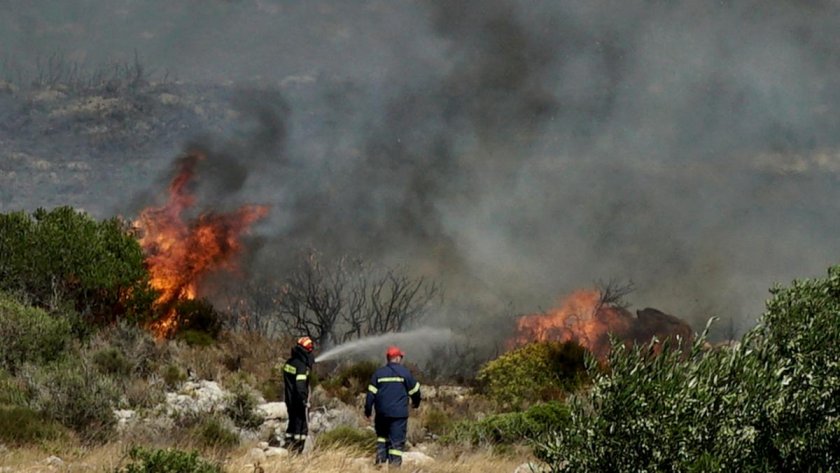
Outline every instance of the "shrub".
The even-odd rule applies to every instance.
[[[514,412],[491,415],[480,420],[468,420],[455,423],[452,427],[451,432],[444,437],[444,442],[464,442],[476,445],[510,444],[522,442],[532,442],[539,439],[549,433],[561,428],[569,422],[569,408],[563,403],[556,401],[535,405],[523,412]]]
[[[517,409],[530,403],[560,398],[564,392],[572,389],[580,383],[584,376],[584,349],[573,342],[539,342],[530,344],[507,353],[485,364],[479,372],[478,379],[482,392],[506,409]]]
[[[422,421],[422,426],[426,431],[428,433],[435,437],[446,434],[447,433],[452,423],[451,415],[443,410],[436,408],[431,408],[425,412],[421,419]]]
[[[201,445],[205,447],[224,448],[231,448],[237,446],[239,442],[239,436],[221,419],[214,416],[203,420],[193,427],[193,433],[192,438],[198,439]]]
[[[29,408],[21,406],[6,406],[0,405],[0,444],[15,446],[27,445],[61,438],[65,433],[60,425],[48,419]]]
[[[202,459],[197,452],[186,452],[174,449],[147,449],[139,447],[133,447],[129,453],[130,463],[124,467],[116,469],[114,473],[223,473],[222,468],[218,465]]]
[[[133,365],[122,352],[115,348],[106,348],[94,353],[92,359],[93,363],[101,373],[115,376],[120,378],[129,376],[133,369]]]
[[[71,339],[70,326],[66,320],[53,318],[40,309],[24,306],[6,295],[0,293],[0,358],[0,369],[4,369],[14,374],[23,364],[29,362],[39,364],[50,362],[59,358],[65,350]]]
[[[143,253],[135,237],[131,235],[126,223],[116,218],[99,222],[89,216],[70,207],[60,207],[49,211],[40,208],[30,215],[23,212],[0,214],[0,290],[26,293],[37,307],[53,309],[63,300],[69,301],[77,311],[96,321],[108,322],[123,317],[146,317],[150,312],[155,296],[148,283],[148,273],[144,265]]]
[[[339,399],[343,402],[351,405],[355,403],[358,395],[365,392],[375,371],[380,366],[376,362],[370,361],[362,361],[360,362],[351,364],[340,369],[338,374],[322,382],[321,385],[329,395]]]
[[[198,336],[199,333],[203,334],[213,340],[217,339],[220,333],[222,326],[222,316],[213,306],[210,302],[205,299],[180,300],[175,306],[178,332],[193,332],[192,337],[195,341],[202,342],[197,344],[206,343],[206,340]]]
[[[83,360],[76,359],[61,362],[42,367],[32,367],[30,372],[24,373],[32,399],[31,406],[48,417],[74,430],[87,442],[97,442],[106,440],[116,424],[113,409],[119,398],[119,390],[111,378],[99,373]]]
[[[162,378],[167,389],[174,390],[178,388],[187,378],[186,373],[181,368],[174,364],[167,364],[162,371]]]
[[[609,359],[609,374],[592,369],[593,389],[573,403],[569,429],[559,430],[537,453],[558,471],[759,471],[836,471],[840,466],[840,417],[836,416],[840,408],[840,346],[840,266],[834,266],[825,279],[795,281],[790,288],[774,288],[761,322],[743,337],[738,347],[704,350],[705,333],[693,345],[688,356],[666,351],[656,357],[654,346],[629,348],[615,343]]]
[[[4,405],[11,406],[25,406],[27,399],[22,383],[17,379],[0,369],[0,406]]]
[[[318,446],[324,448],[331,446],[338,446],[354,448],[364,451],[373,451],[376,447],[376,435],[372,430],[366,429],[358,429],[347,426],[341,426],[326,432],[317,437]]]
[[[252,389],[243,380],[236,380],[230,388],[230,393],[225,410],[225,414],[232,419],[237,427],[248,429],[255,429],[261,426],[264,421],[264,417],[256,409],[258,402],[257,398]]]

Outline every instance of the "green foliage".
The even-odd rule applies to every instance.
[[[198,423],[193,429],[194,434],[193,437],[199,440],[203,447],[226,448],[232,448],[238,445],[239,441],[238,435],[219,418],[214,416],[206,419]]]
[[[422,427],[430,434],[434,436],[441,436],[448,432],[452,424],[451,415],[443,410],[435,408],[430,408],[422,417]]]
[[[175,449],[147,449],[139,447],[133,447],[129,453],[130,463],[124,467],[116,469],[114,473],[223,473],[221,466],[202,459],[197,452],[186,452]]]
[[[148,277],[140,245],[129,232],[125,223],[115,218],[98,222],[86,214],[67,207],[60,207],[49,211],[40,208],[30,216],[22,212],[0,214],[0,289],[11,293],[24,294],[37,306],[50,309],[58,308],[62,301],[69,301],[77,311],[96,321],[112,321],[121,316],[144,317],[150,313],[154,295],[148,284]]]
[[[24,306],[6,295],[0,293],[0,358],[0,368],[15,373],[25,362],[44,363],[55,360],[61,356],[71,339],[70,326],[66,320],[53,318],[40,309]]]
[[[592,367],[593,385],[589,393],[574,402],[569,429],[561,429],[537,451],[558,472],[562,463],[570,471],[837,471],[840,465],[840,370],[840,266],[834,266],[826,279],[795,281],[790,288],[774,288],[761,323],[745,335],[738,347],[705,350],[705,334],[697,340],[688,354],[666,350],[657,356],[652,346],[629,348],[614,343],[609,373],[603,373]]]
[[[45,441],[59,439],[65,435],[64,431],[59,424],[46,418],[33,410],[22,406],[6,406],[0,405],[0,444],[19,446],[33,444]]]
[[[373,451],[376,447],[376,435],[372,430],[366,429],[358,429],[347,426],[341,426],[326,432],[317,437],[318,446],[322,448],[333,446],[356,448],[362,451]]]
[[[345,366],[339,370],[338,374],[322,382],[321,385],[326,391],[330,395],[348,404],[354,404],[357,396],[361,393],[365,392],[373,374],[379,366],[376,362],[370,361],[362,361]]]
[[[544,401],[561,398],[564,392],[571,390],[582,382],[584,375],[584,366],[585,349],[572,342],[539,342],[530,344],[507,353],[489,362],[482,367],[477,378],[484,393],[505,408],[516,409],[534,402]]]
[[[29,367],[24,374],[31,399],[31,406],[51,419],[55,420],[77,432],[85,442],[98,442],[107,440],[113,431],[116,421],[112,410],[119,400],[120,391],[115,383],[110,377],[101,374],[83,359],[73,359],[38,367]]]
[[[0,405],[22,406],[26,405],[27,397],[21,382],[4,371],[0,368]]]
[[[522,412],[512,412],[492,415],[479,420],[467,420],[458,422],[453,425],[450,432],[444,437],[444,442],[464,442],[477,445],[512,444],[525,441],[534,441],[549,433],[564,427],[569,421],[569,409],[563,402],[552,401],[547,403],[537,404]]]
[[[174,364],[168,364],[163,368],[162,377],[166,387],[171,390],[177,389],[180,384],[186,381],[187,377],[186,373],[181,368]]]
[[[93,363],[101,373],[114,376],[119,378],[123,378],[129,376],[133,369],[133,365],[122,352],[115,348],[108,347],[94,353],[92,359]]]
[[[222,316],[213,306],[210,302],[204,299],[180,300],[176,306],[176,317],[179,336],[184,331],[185,340],[192,345],[206,346],[211,344],[217,339],[222,328]]]
[[[246,429],[255,429],[261,426],[265,419],[256,409],[258,401],[252,389],[243,380],[236,380],[229,389],[230,393],[225,410],[225,413],[238,427]]]

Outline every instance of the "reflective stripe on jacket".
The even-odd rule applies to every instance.
[[[415,408],[419,406],[421,399],[420,386],[408,369],[398,363],[389,363],[376,370],[371,379],[366,396],[365,415],[369,416],[374,408],[377,416],[394,417],[409,417],[409,397]]]

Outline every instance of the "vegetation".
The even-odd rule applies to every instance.
[[[341,426],[330,431],[324,433],[318,436],[317,441],[319,447],[324,448],[334,446],[357,448],[362,451],[373,451],[376,447],[376,435],[372,430],[366,429],[358,429],[347,426]]]
[[[447,443],[458,442],[479,445],[511,444],[525,442],[530,442],[540,439],[547,434],[565,426],[569,421],[569,410],[565,403],[553,401],[542,404],[536,404],[521,412],[513,412],[491,415],[479,420],[466,420],[455,423],[444,438]]]
[[[374,372],[379,368],[379,364],[372,361],[363,361],[347,365],[340,369],[337,374],[329,378],[320,384],[330,395],[348,404],[354,404],[358,395],[366,391]]]
[[[149,316],[154,295],[148,284],[148,275],[144,266],[143,254],[137,241],[129,232],[124,222],[116,218],[99,222],[86,214],[67,207],[60,207],[49,211],[40,209],[29,215],[23,212],[0,214],[0,290],[25,296],[33,305],[52,311],[60,310],[66,303],[86,319],[101,322],[108,322],[127,317]]]
[[[826,279],[795,281],[790,288],[775,287],[760,324],[745,335],[737,347],[704,350],[705,336],[695,342],[688,356],[672,350],[655,357],[653,346],[629,348],[614,343],[609,374],[590,366],[593,387],[574,402],[568,429],[561,429],[538,451],[556,470],[589,471],[836,471],[840,465],[840,418],[836,415],[840,406],[840,272],[840,265],[831,268]]]
[[[100,374],[83,359],[69,359],[64,361],[42,366],[29,368],[23,377],[26,381],[30,406],[50,419],[57,421],[78,433],[83,440],[90,442],[98,442],[107,440],[115,427],[116,422],[113,412],[113,408],[119,399],[120,393],[117,385],[112,378]]]
[[[71,340],[70,326],[67,320],[52,317],[40,309],[25,306],[7,295],[0,293],[0,359],[0,368],[14,374],[26,363],[42,364],[51,362],[59,358]]]
[[[484,393],[506,409],[518,409],[530,403],[562,398],[563,394],[577,387],[584,378],[584,359],[585,349],[573,342],[536,342],[507,353],[485,364],[479,372],[478,380]]]
[[[115,470],[115,473],[223,473],[222,467],[201,458],[197,452],[186,452],[175,449],[147,449],[139,447],[133,447],[129,453],[130,463],[124,467]]]
[[[58,439],[65,435],[64,429],[59,424],[44,417],[30,408],[19,406],[8,406],[0,405],[0,444],[15,446],[39,443],[45,441]]]

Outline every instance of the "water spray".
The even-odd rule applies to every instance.
[[[453,330],[424,327],[410,331],[397,333],[389,333],[357,339],[334,347],[316,357],[315,362],[329,361],[338,357],[361,354],[381,355],[388,344],[400,345],[405,348],[409,355],[418,351],[427,352],[429,348],[449,342],[454,337]]]

